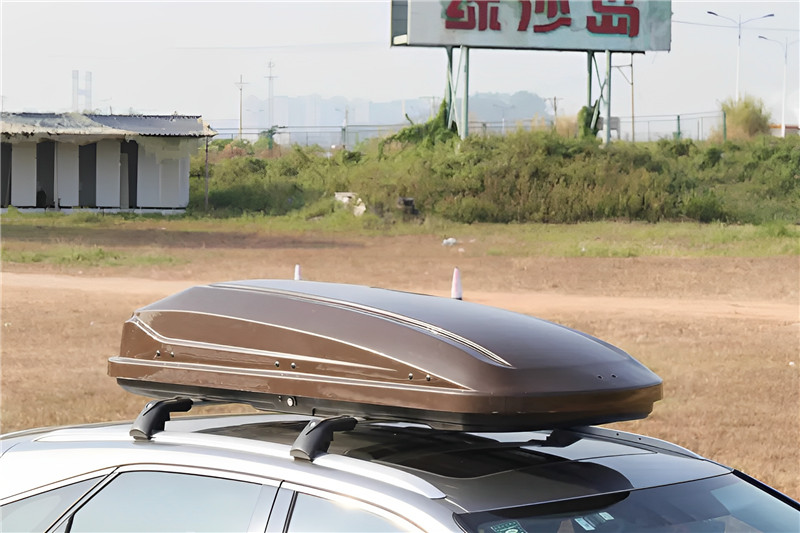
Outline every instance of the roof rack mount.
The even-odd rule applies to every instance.
[[[291,448],[290,454],[297,459],[312,461],[320,454],[326,453],[333,438],[334,432],[341,431],[349,431],[355,428],[357,422],[356,418],[349,416],[341,416],[337,417],[324,419],[320,421],[312,420],[308,424],[298,436]]]
[[[182,397],[178,397],[164,400],[155,400],[148,403],[141,412],[133,423],[129,434],[136,440],[150,440],[154,433],[165,430],[165,423],[170,420],[170,414],[174,412],[188,412],[194,404],[193,399]]]
[[[319,455],[327,452],[335,432],[353,430],[358,422],[356,418],[344,415],[326,419],[310,421],[296,439],[292,446],[290,453],[292,457],[302,460],[312,461]],[[187,397],[178,397],[167,399],[149,401],[133,423],[129,433],[135,440],[151,440],[154,434],[165,429],[165,423],[171,419],[170,414],[176,412],[188,412],[196,402],[192,399]]]

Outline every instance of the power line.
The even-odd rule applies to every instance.
[[[259,51],[263,50],[284,49],[325,48],[341,48],[372,46],[385,46],[385,41],[373,41],[347,42],[311,43],[300,43],[281,45],[255,45],[235,46],[231,45],[227,46],[181,46],[173,47],[174,49],[195,50],[250,50]]]
[[[700,26],[727,29],[731,28],[736,29],[737,25],[727,24],[726,25],[720,24],[716,24],[697,22],[688,21],[672,20],[673,23],[680,24]],[[766,27],[749,26],[741,28],[744,30],[777,31],[792,32],[798,32],[798,28],[782,28]]]

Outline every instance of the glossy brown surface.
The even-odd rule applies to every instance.
[[[597,423],[646,417],[661,394],[661,379],[624,352],[588,335],[528,316],[463,301],[358,286],[297,281],[255,280],[194,287],[140,309],[124,324],[120,355],[109,360],[109,374],[130,390],[158,398],[179,394],[212,399],[242,400],[267,409],[318,414],[351,414],[379,418],[399,418],[462,428],[526,428]]]

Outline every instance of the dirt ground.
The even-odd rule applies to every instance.
[[[292,277],[295,264],[300,264],[305,279],[366,284],[448,296],[453,266],[461,269],[465,299],[539,316],[591,333],[623,348],[664,378],[664,397],[647,420],[618,424],[622,428],[671,440],[757,477],[798,499],[800,493],[800,257],[753,258],[628,258],[624,259],[507,257],[488,254],[478,246],[443,247],[437,237],[275,238],[264,236],[234,236],[221,240],[197,234],[167,245],[185,260],[177,266],[153,267],[78,268],[36,264],[4,264],[2,275],[2,337],[0,422],[3,432],[34,426],[133,418],[146,401],[121,390],[105,375],[107,358],[117,353],[122,322],[138,307],[195,284],[234,279]],[[133,235],[127,240],[114,243],[130,251],[153,244],[155,236]]]

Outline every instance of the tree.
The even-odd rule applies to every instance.
[[[578,113],[577,121],[579,130],[578,131],[578,136],[582,138],[595,138],[599,130],[596,118],[597,109],[599,101],[596,100],[593,106],[583,106]]]
[[[721,106],[726,120],[727,138],[749,139],[760,134],[768,134],[770,130],[770,113],[766,110],[762,100],[746,95],[743,99],[736,101],[730,98],[723,102]]]

